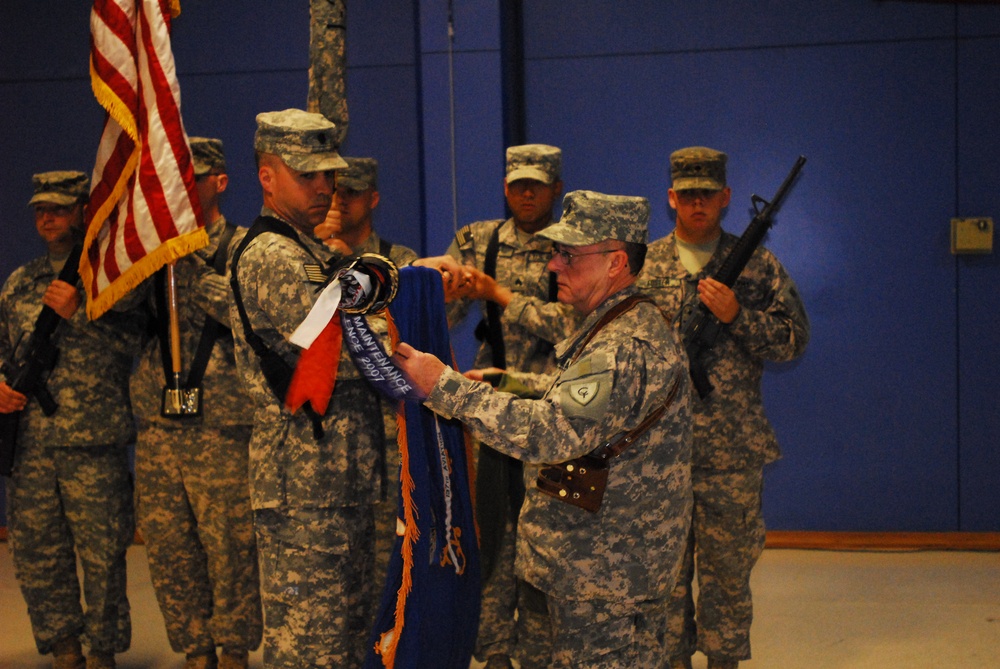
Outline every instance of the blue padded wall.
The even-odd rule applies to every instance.
[[[733,203],[723,225],[739,235],[749,220],[749,194],[771,195],[799,152],[810,159],[766,243],[780,257],[801,288],[814,326],[810,347],[801,362],[768,366],[766,403],[786,456],[768,469],[764,503],[769,526],[777,529],[935,531],[1000,528],[989,483],[998,473],[995,329],[970,338],[995,345],[973,349],[966,333],[990,328],[998,291],[955,290],[957,275],[981,287],[997,280],[995,257],[956,260],[949,252],[948,223],[966,189],[984,185],[990,193],[965,213],[987,216],[996,209],[996,169],[958,180],[957,156],[995,157],[994,143],[974,143],[959,153],[959,138],[977,118],[985,131],[997,93],[986,38],[968,47],[969,55],[956,63],[958,21],[967,15],[949,6],[846,2],[690,3],[649,0],[614,3],[583,0],[571,14],[558,2],[533,2],[526,5],[529,139],[556,143],[564,149],[566,187],[649,196],[654,206],[653,237],[672,229],[666,201],[668,153],[684,145],[705,144],[729,152]],[[1000,9],[979,7],[969,26],[997,25]],[[978,104],[962,104],[957,93],[965,88]]]
[[[802,361],[768,367],[765,397],[786,457],[768,469],[764,503],[769,526],[781,530],[1000,531],[1000,490],[997,315],[1000,311],[998,255],[952,257],[947,228],[951,216],[999,216],[996,112],[1000,99],[995,63],[1000,59],[1000,6],[844,0],[686,3],[675,0],[576,0],[571,11],[559,0],[523,2],[527,139],[563,147],[565,188],[645,195],[653,202],[652,237],[663,236],[673,227],[666,203],[668,153],[681,146],[704,143],[729,152],[733,202],[724,225],[737,234],[746,226],[751,192],[770,197],[799,153],[810,159],[767,241],[799,283],[812,319],[813,339]],[[379,158],[382,201],[375,222],[382,233],[427,255],[443,252],[459,224],[504,216],[500,2],[454,2],[454,41],[449,43],[447,2],[371,0],[348,7],[348,94],[352,124],[343,153]],[[0,148],[3,152],[0,275],[41,252],[26,208],[32,172],[59,167],[91,170],[103,114],[88,89],[88,4],[10,0],[0,27]],[[308,60],[307,3],[186,0],[173,30],[187,131],[225,140],[232,184],[223,209],[244,225],[258,213],[260,199],[250,147],[256,112],[305,104]],[[463,368],[471,359],[473,314],[454,339]],[[452,92],[456,194],[452,195]]]
[[[957,260],[956,300],[958,344],[958,468],[960,484],[960,528],[969,531],[997,531],[1000,494],[1000,395],[997,388],[1000,353],[998,334],[1000,330],[1000,259],[1000,245],[995,237],[993,255],[963,256]],[[982,32],[987,25],[993,28],[993,37],[971,37],[960,42],[958,52],[958,205],[955,214],[959,216],[991,216],[1000,223],[1000,167],[996,161],[1000,151],[1000,137],[997,133],[996,101],[1000,98],[1000,83],[996,76],[996,64],[1000,58],[1000,44],[995,16],[980,15],[960,25],[971,34]]]

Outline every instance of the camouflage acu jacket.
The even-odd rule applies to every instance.
[[[412,264],[414,260],[419,258],[418,254],[408,247],[398,244],[393,243],[390,250],[389,257],[397,267],[401,268]],[[354,253],[358,254],[365,253],[381,253],[380,247],[382,239],[377,232],[373,230],[366,241],[358,247],[352,249]]]
[[[277,398],[262,374],[259,361],[247,342],[234,304],[230,316],[236,342],[236,361],[254,408],[254,426],[250,446],[250,478],[251,500],[254,508],[283,507],[317,508],[369,504],[378,500],[381,485],[383,426],[378,395],[360,375],[343,346],[333,396],[322,421],[325,436],[316,440],[311,422],[301,409],[292,415]],[[301,349],[287,341],[315,303],[318,285],[306,274],[306,265],[326,263],[332,256],[326,246],[298,232],[296,241],[274,233],[263,233],[249,243],[236,265],[236,276],[250,325],[269,347],[294,367]],[[266,208],[261,215],[275,215]]]
[[[778,444],[763,407],[761,388],[764,361],[787,361],[802,355],[809,338],[809,322],[796,285],[775,256],[759,246],[733,287],[742,309],[736,319],[723,329],[714,348],[703,360],[715,390],[706,400],[693,397],[694,433],[694,466],[725,470],[757,467],[781,457]],[[724,232],[717,249],[705,267],[695,276],[690,276],[679,261],[673,233],[650,244],[638,284],[640,290],[654,298],[673,319],[687,300],[697,300],[697,281],[715,273],[738,238]]]
[[[543,400],[526,400],[468,380],[453,370],[446,370],[425,403],[441,416],[458,418],[482,441],[525,462],[526,481],[531,481],[520,516],[516,567],[519,575],[547,593],[563,599],[601,599],[625,603],[666,596],[671,591],[687,533],[691,507],[690,467],[691,437],[689,382],[686,359],[669,324],[652,304],[641,303],[604,327],[583,349],[579,358],[570,364],[585,336],[607,310],[636,291],[631,287],[610,298],[588,317],[576,334],[555,347],[561,371]],[[542,464],[562,462],[586,454],[610,439],[637,426],[651,412],[664,403],[676,378],[681,384],[675,400],[652,428],[612,461],[606,494],[598,513],[589,512],[541,493],[533,483]]]
[[[56,330],[55,342],[60,351],[56,365],[47,381],[47,387],[59,408],[53,416],[46,418],[36,400],[31,400],[22,414],[19,426],[19,441],[22,445],[37,444],[48,446],[82,446],[118,443],[125,445],[135,434],[128,393],[128,378],[145,326],[144,310],[132,307],[134,301],[125,298],[95,322],[88,321],[84,308],[85,298],[80,289],[80,306],[70,320],[62,320]],[[57,276],[47,255],[33,260],[12,273],[0,292],[0,356],[7,361],[21,338],[26,342],[42,309],[42,298],[47,287]]]
[[[496,268],[496,281],[514,292],[514,298],[504,311],[501,321],[508,369],[536,373],[551,372],[554,367],[552,345],[568,336],[579,325],[579,317],[571,307],[555,302],[549,302],[549,273],[546,266],[551,256],[552,241],[533,235],[523,244],[518,237],[513,219],[474,222],[458,231],[447,253],[460,262],[483,270],[489,241],[496,226],[500,224]],[[458,300],[448,305],[448,321],[454,325],[464,318],[470,307],[469,300]],[[484,341],[477,354],[474,366],[481,368],[492,366],[491,346]]]
[[[154,336],[146,342],[140,361],[131,379],[130,386],[133,408],[140,426],[147,422],[156,423],[166,427],[182,427],[240,425],[251,425],[253,414],[242,382],[237,373],[232,335],[224,331],[212,348],[202,383],[202,417],[165,418],[160,415],[162,395],[165,379],[159,338]],[[210,244],[178,261],[175,270],[181,339],[182,382],[190,371],[206,323],[210,317],[229,329],[231,292],[228,275],[217,274],[210,263],[216,254],[225,225],[225,218],[221,217],[207,226]],[[246,232],[246,228],[237,227],[229,244],[228,253],[230,257]],[[148,302],[155,306],[155,301],[150,294]],[[152,282],[147,282],[147,290],[153,290]],[[167,315],[156,315],[166,320]]]

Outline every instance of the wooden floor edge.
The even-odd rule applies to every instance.
[[[767,532],[766,549],[796,549],[850,551],[878,551],[943,550],[978,551],[1000,551],[1000,532],[833,532],[811,531],[772,531]]]
[[[834,532],[812,531],[783,531],[773,530],[767,532],[766,549],[830,550],[835,551],[880,551],[947,550],[972,551],[1000,551],[1000,532]],[[7,528],[0,525],[0,541],[7,541]],[[138,531],[135,538],[136,545],[143,543]]]

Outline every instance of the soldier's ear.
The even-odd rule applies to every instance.
[[[262,162],[258,171],[258,178],[263,190],[268,194],[272,194],[275,175],[273,167],[266,163]]]
[[[225,191],[228,185],[228,175],[224,173],[217,174],[217,193],[221,193]]]
[[[611,262],[609,269],[609,275],[613,277],[617,276],[621,272],[630,273],[628,262],[628,253],[623,249],[619,249],[610,254]]]

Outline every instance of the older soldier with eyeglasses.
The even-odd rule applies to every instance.
[[[645,256],[649,207],[647,199],[576,190],[565,197],[563,219],[538,233],[557,244],[547,267],[557,275],[558,301],[573,307],[583,320],[579,329],[554,348],[559,370],[542,399],[524,399],[456,373],[434,357],[401,343],[394,358],[427,396],[424,404],[444,417],[460,419],[484,443],[525,463],[528,491],[519,517],[516,573],[543,593],[554,631],[550,667],[660,667],[669,651],[664,644],[668,602],[681,561],[691,510],[690,469],[691,430],[688,363],[668,320],[634,286]]]

